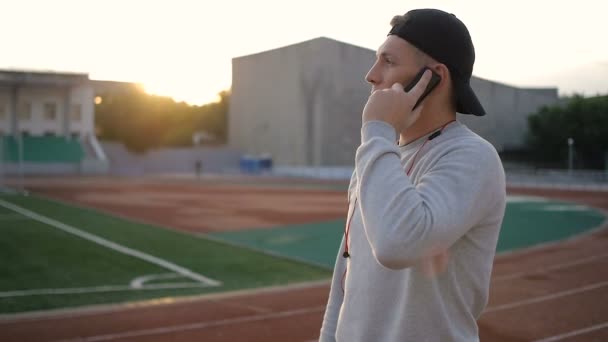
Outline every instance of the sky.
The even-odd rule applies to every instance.
[[[463,21],[470,31],[476,49],[475,76],[520,87],[557,87],[561,95],[582,94],[588,96],[608,93],[607,0],[562,1],[558,0],[465,0],[409,1],[309,0],[305,1],[201,0],[0,0],[0,69],[24,69],[81,72],[88,73],[91,79],[125,81],[142,83],[148,92],[168,96],[194,104],[201,104],[216,100],[218,92],[231,88],[231,59],[323,36],[370,49],[376,50],[385,39],[391,17],[415,8],[438,8],[453,13]]]

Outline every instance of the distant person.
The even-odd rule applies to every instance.
[[[362,113],[361,144],[356,151],[355,166],[348,191],[349,203],[345,232],[336,262],[329,298],[321,330],[321,341],[375,342],[382,341],[479,341],[477,320],[487,304],[490,279],[497,241],[506,206],[505,174],[495,147],[456,120],[456,112],[484,116],[485,112],[470,85],[475,55],[472,41],[465,25],[455,15],[433,9],[419,9],[393,18],[388,36],[377,52],[377,57],[366,78],[373,90]],[[431,72],[427,70],[417,85],[407,93],[404,88],[424,66],[430,68],[440,79],[436,86],[418,107],[412,108],[431,80]]]
[[[198,179],[199,177],[200,179],[202,172],[202,161],[200,160],[196,160],[195,165],[195,171]]]

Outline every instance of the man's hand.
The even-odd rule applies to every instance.
[[[428,69],[423,75],[419,82],[407,93],[403,90],[403,85],[396,83],[389,89],[376,90],[370,95],[363,111],[363,115],[362,119],[363,123],[374,120],[379,120],[384,121],[392,125],[395,129],[397,133],[401,133],[412,125],[419,117],[423,106],[422,102],[413,112],[412,109],[415,104],[424,91],[431,78],[431,73]]]

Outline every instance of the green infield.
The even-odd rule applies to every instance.
[[[324,279],[330,277],[330,272],[324,268],[262,253],[151,225],[136,223],[88,209],[79,208],[34,196],[2,195],[0,199],[0,301],[0,314],[97,304],[102,304],[200,294]]]
[[[605,217],[601,212],[585,206],[533,197],[512,196],[508,198],[508,202],[504,221],[502,226],[497,248],[498,252],[510,251],[547,242],[556,241],[576,235],[594,228],[601,224]],[[338,251],[337,249],[342,238],[345,220],[338,220],[320,223],[284,226],[271,229],[253,229],[234,232],[223,232],[210,234],[213,238],[227,241],[235,244],[268,251],[332,268]]]

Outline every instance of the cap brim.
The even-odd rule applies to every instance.
[[[473,90],[468,82],[456,82],[455,85],[455,92],[457,100],[457,112],[464,114],[470,114],[478,116],[484,116],[486,113],[483,107],[475,94]]]

